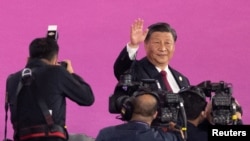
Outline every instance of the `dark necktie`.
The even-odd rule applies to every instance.
[[[162,76],[162,78],[166,87],[169,92],[172,92],[172,90],[169,83],[168,84],[167,76],[167,72],[163,70],[160,72]]]

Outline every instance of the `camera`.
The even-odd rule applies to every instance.
[[[48,28],[46,37],[49,38],[53,39],[57,41],[58,40],[58,36],[57,25],[48,25]]]
[[[109,112],[113,114],[120,114],[122,106],[125,101],[132,96],[134,92],[141,88],[145,88],[153,92],[157,92],[160,101],[159,102],[158,114],[155,120],[153,121],[152,126],[166,126],[171,122],[177,123],[178,122],[180,117],[184,117],[182,121],[185,121],[184,108],[181,103],[183,102],[179,94],[175,93],[170,93],[167,91],[162,90],[158,81],[159,80],[151,79],[143,79],[139,81],[133,81],[132,76],[131,74],[123,74],[125,75],[121,75],[118,83],[115,88],[114,92],[109,98]]]
[[[161,100],[160,103],[160,107],[158,115],[160,115],[154,120],[152,125],[161,126],[166,125],[170,122],[178,123],[179,121],[179,117],[180,115],[184,116],[182,112],[184,112],[181,106],[183,106],[180,104],[184,102],[178,93],[171,93],[162,90],[158,92],[158,94]]]
[[[48,38],[50,38],[56,41],[57,41],[59,36],[58,37],[57,25],[48,25],[48,28],[46,36]],[[67,68],[67,63],[63,61],[57,63],[60,64],[62,67]]]
[[[63,61],[59,62],[58,62],[62,67],[67,68],[67,63]]]
[[[213,83],[210,81],[205,81],[197,85],[199,87],[203,90],[206,96],[209,97],[212,102],[212,112],[211,110],[212,117],[212,121],[214,124],[221,125],[230,125],[237,124],[236,112],[240,110],[238,109],[242,109],[237,104],[233,96],[232,95],[232,85],[231,83],[227,83],[223,81],[221,81],[218,83]],[[213,95],[211,94],[214,93]]]
[[[119,81],[116,86],[114,92],[109,98],[109,112],[113,114],[119,114],[124,101],[128,98],[132,96],[135,91],[142,87],[146,88],[150,88],[153,91],[158,90],[158,88],[156,80],[152,79],[143,79],[140,81],[139,82],[135,81],[132,80],[132,75],[130,74],[123,74],[125,75],[121,75]]]

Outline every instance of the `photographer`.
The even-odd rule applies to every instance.
[[[185,111],[186,112],[187,122],[187,141],[207,141],[208,139],[208,135],[207,130],[203,130],[198,126],[206,119],[207,109],[206,107],[207,105],[206,97],[202,90],[197,87],[193,86],[192,86],[186,90],[182,92],[180,92],[180,96],[183,98]]]
[[[74,73],[70,60],[65,60],[66,68],[60,65],[57,60],[59,51],[59,47],[55,39],[47,38],[36,38],[30,43],[29,50],[29,59],[24,69],[10,75],[7,80],[6,89],[7,93],[6,96],[7,102],[10,106],[11,120],[14,130],[14,136],[13,134],[14,141],[66,141],[68,138],[65,120],[66,120],[66,97],[75,102],[81,106],[91,106],[94,102],[94,96],[90,85],[84,81],[81,77]]]
[[[124,102],[121,113],[122,117],[122,118],[127,122],[122,124],[114,126],[107,127],[100,130],[98,135],[97,136],[96,141],[113,141],[117,140],[122,141],[154,141],[177,141],[177,139],[175,135],[171,133],[165,133],[159,129],[160,130],[156,130],[152,128],[151,129],[151,124],[154,119],[156,118],[159,101],[158,95],[151,91],[146,89],[140,89],[136,91],[135,91],[133,95]]]
[[[208,94],[204,92],[204,86],[203,89],[198,86],[192,86],[187,89],[184,90],[179,93],[182,98],[183,98],[185,111],[186,112],[187,122],[187,141],[208,141],[208,135],[209,127],[219,124],[222,125],[233,125],[231,124],[237,125],[242,124],[241,119],[241,113],[237,110],[235,114],[233,111],[230,112],[230,116],[227,112],[224,111],[229,111],[232,109],[231,108],[225,109],[213,109],[217,107],[211,103],[213,103],[213,101],[211,101],[207,102],[206,98]],[[229,120],[227,119],[231,118],[234,113],[236,117],[237,123],[234,123],[230,121],[234,119]],[[217,115],[213,115],[213,112],[220,113],[221,120],[215,120]],[[220,102],[225,103],[226,99],[222,102],[221,98],[215,97],[213,95],[213,100],[215,99],[220,100]],[[219,92],[217,95],[221,94],[221,91],[216,91]],[[215,122],[215,121],[219,121],[220,122]],[[229,104],[233,104],[235,103],[231,103]]]

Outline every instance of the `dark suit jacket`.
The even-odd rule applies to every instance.
[[[121,75],[122,75],[126,72],[131,73],[133,76],[133,80],[136,81],[140,81],[143,79],[154,79],[158,80],[163,90],[166,90],[166,86],[165,86],[160,74],[153,64],[145,57],[140,60],[132,61],[130,59],[127,52],[126,47],[125,47],[120,54],[116,60],[114,66],[114,71],[115,77],[119,80]],[[181,74],[181,73],[169,66],[169,68],[173,75],[180,89],[182,89],[187,88],[190,84],[190,83],[187,77]]]
[[[148,124],[140,122],[131,121],[127,123],[125,123],[120,125],[107,127],[100,130],[98,135],[97,136],[96,141],[177,141],[177,139],[175,135],[171,133],[158,131],[151,128],[150,127]]]

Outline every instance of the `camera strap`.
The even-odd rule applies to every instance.
[[[7,139],[7,128],[8,114],[9,105],[8,100],[8,94],[6,91],[5,104],[5,121],[4,134],[4,140],[2,141],[7,141],[10,139]]]
[[[6,91],[5,100],[5,124],[4,137],[4,141],[8,141],[10,139],[7,139],[7,129],[8,115],[9,104],[8,99],[8,94]],[[18,94],[21,90],[23,85],[21,79],[20,80],[17,87],[16,94],[16,96],[17,98]]]
[[[60,132],[59,134],[63,133],[64,135],[65,136],[59,135],[63,138],[68,138],[67,132],[68,131],[64,130],[64,127],[60,127],[60,129],[56,124],[55,126],[54,121],[47,105],[45,102],[45,101],[41,94],[37,93],[39,94],[35,94],[35,98],[38,103],[39,106],[42,112],[46,122],[46,124],[50,129],[50,127],[56,129],[53,127],[57,126],[56,131],[52,131],[55,132]],[[34,77],[32,73],[34,73],[36,69],[24,68],[22,72],[22,75],[20,80],[19,80],[16,92],[15,99],[15,103],[17,103],[18,97],[19,94],[23,87],[24,86],[31,87],[31,84],[34,83]],[[9,107],[8,99],[8,95],[6,92],[6,98],[5,109],[6,113],[5,122],[5,139],[6,141],[7,129],[7,125],[8,115],[7,115]],[[29,92],[31,92],[31,88],[28,88]],[[18,122],[15,126],[13,127],[18,126]],[[17,109],[17,107],[13,107],[15,108],[16,111]]]

